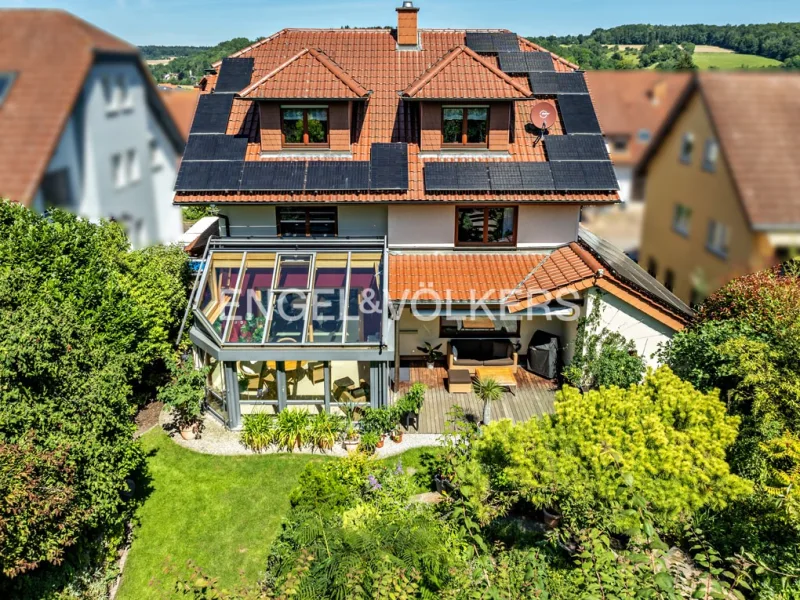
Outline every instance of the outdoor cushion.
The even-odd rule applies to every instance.
[[[472,377],[469,371],[464,369],[453,369],[448,372],[448,378],[450,383],[472,383]]]
[[[464,358],[456,360],[454,364],[462,366],[479,366],[483,365],[483,361],[475,359],[469,359]]]
[[[492,345],[492,351],[491,358],[494,359],[507,358],[511,354],[510,349],[510,344],[505,341],[495,341]]]
[[[499,358],[497,359],[490,359],[483,361],[483,366],[513,366],[514,362],[512,358]]]

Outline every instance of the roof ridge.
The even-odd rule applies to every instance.
[[[288,28],[284,28],[271,35],[255,42],[249,46],[234,53],[225,58],[237,58],[246,53],[274,39],[288,31]],[[222,63],[222,59],[210,65],[214,68],[218,68]]]
[[[240,97],[245,98],[256,89],[305,56],[309,55],[320,64],[343,85],[359,97],[363,97],[371,93],[352,76],[322,51],[312,48],[305,48],[295,55],[266,75],[246,88],[240,93]]]
[[[493,73],[496,76],[515,89],[526,97],[531,96],[530,92],[521,86],[505,73],[481,58],[478,54],[468,47],[462,44],[455,47],[447,53],[422,74],[419,78],[403,91],[402,94],[408,97],[412,97],[418,93],[460,55],[465,54]]]

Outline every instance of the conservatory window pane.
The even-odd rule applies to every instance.
[[[331,361],[331,402],[344,404],[351,403],[368,403],[370,399],[370,363],[366,361]]]
[[[311,255],[280,255],[279,262],[276,289],[308,289],[308,286],[311,261]]]
[[[237,365],[237,376],[239,387],[240,399],[244,401],[278,401],[277,386],[277,363],[273,361],[239,361]]]
[[[381,254],[375,253],[354,253],[351,258],[350,281],[350,291],[348,301],[348,311],[345,342],[349,343],[368,342],[380,342],[382,318],[382,301],[380,280],[381,274]]]
[[[275,266],[275,253],[254,253],[247,253],[244,271],[241,278],[241,286],[236,306],[233,313],[233,322],[229,330],[227,343],[260,344],[263,339],[271,296],[271,291]]]
[[[211,324],[215,332],[222,338],[232,306],[233,300],[239,280],[239,274],[242,258],[242,253],[214,253],[211,258],[209,269],[200,303],[201,310]]]
[[[319,403],[324,402],[325,395],[324,372],[324,363],[319,361],[285,361],[285,365],[287,396],[287,400],[292,401],[305,400]]]
[[[321,254],[316,255],[313,283],[314,289],[311,296],[311,310],[308,326],[307,342],[323,344],[341,343],[343,335],[344,307],[347,272],[347,254]]]
[[[303,335],[308,299],[306,293],[290,292],[283,292],[275,295],[273,303],[273,311],[267,343],[301,343]]]

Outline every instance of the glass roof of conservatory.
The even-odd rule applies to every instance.
[[[272,251],[211,251],[207,261],[195,307],[199,319],[221,344],[242,345],[298,344],[319,345],[380,345],[382,341],[383,313],[383,253],[376,251],[338,249],[331,251],[280,250]]]

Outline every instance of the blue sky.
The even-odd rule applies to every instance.
[[[265,36],[284,27],[322,27],[390,25],[395,22],[394,8],[401,0],[77,0],[0,0],[0,7],[56,7],[66,9],[126,40],[138,44],[187,45],[213,45],[229,38]],[[800,0],[671,0],[655,2],[646,0],[417,0],[415,4],[421,8],[420,23],[422,27],[476,28],[508,28],[522,35],[588,33],[594,28],[630,23],[681,24],[692,23],[724,24],[800,21]]]

